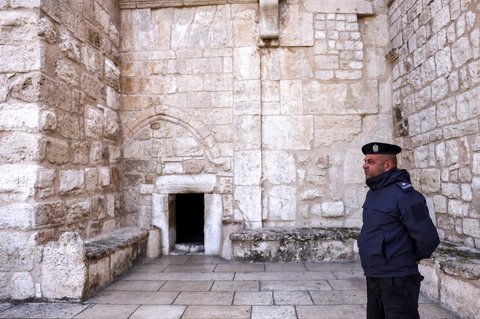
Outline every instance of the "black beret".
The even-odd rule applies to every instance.
[[[384,143],[377,142],[373,142],[371,143],[365,144],[362,148],[362,150],[363,154],[367,155],[368,154],[392,154],[394,155],[400,153],[402,149],[401,147],[397,145]]]

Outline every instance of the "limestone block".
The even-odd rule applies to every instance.
[[[92,202],[88,199],[86,200],[71,200],[66,202],[66,220],[68,224],[76,223],[80,221],[88,219],[90,217],[92,210]]]
[[[155,190],[160,193],[167,194],[196,192],[199,193],[209,193],[213,192],[216,184],[216,176],[208,174],[198,174],[196,175],[172,175],[160,176],[156,178],[155,185]]]
[[[297,204],[296,203],[296,187],[292,186],[275,186],[266,192],[268,207],[268,221],[295,221],[296,219]]]
[[[119,98],[118,94],[116,90],[110,86],[106,86],[106,103],[107,107],[113,110],[118,110],[119,108]]]
[[[330,115],[328,116],[315,116],[315,145],[329,145],[335,142],[342,141],[351,141],[362,132],[362,115]]]
[[[87,168],[85,171],[85,187],[86,191],[90,192],[94,192],[98,190],[99,185],[98,176],[98,172],[96,168]]]
[[[98,288],[106,287],[105,286],[112,281],[112,277],[110,263],[110,257],[106,255],[106,257],[93,261],[88,264],[88,270],[85,271],[85,275],[88,276],[88,286],[87,295],[92,293]]]
[[[77,71],[76,64],[68,60],[64,59],[61,59],[56,61],[55,68],[55,75],[60,79],[73,86],[77,84],[79,81],[79,75]]]
[[[113,280],[132,267],[133,255],[133,249],[131,245],[127,247],[122,249],[117,249],[110,257],[110,267],[111,279]],[[98,288],[103,287],[99,285]]]
[[[94,164],[98,164],[102,162],[103,152],[103,146],[101,142],[99,141],[95,141],[91,144],[89,157],[90,159],[90,163]]]
[[[0,206],[0,228],[18,228],[27,229],[34,226],[34,210],[32,204],[20,203],[15,203],[10,205]]]
[[[57,118],[56,114],[52,111],[48,110],[42,110],[40,114],[40,128],[45,131],[52,131],[56,129],[57,127]]]
[[[48,43],[51,44],[55,43],[57,40],[57,33],[54,26],[52,21],[47,17],[43,17],[39,20],[38,25],[38,35]]]
[[[255,151],[240,151],[235,153],[234,160],[234,181],[235,185],[249,185],[251,186],[260,184],[261,174],[261,150]]]
[[[155,227],[154,229],[149,230],[149,233],[147,245],[147,250],[146,257],[150,259],[160,258],[161,254],[161,234],[159,229]]]
[[[440,298],[440,302],[448,308],[458,314],[462,314],[462,318],[467,318],[472,319],[477,317],[480,309],[476,296],[478,295],[479,290],[477,281],[471,280],[467,280],[447,275],[442,274],[441,277]]]
[[[0,19],[0,24],[2,27],[0,33],[0,37],[2,40],[2,44],[6,44],[27,43],[36,38],[37,32],[37,25],[39,17],[34,11],[4,10]]]
[[[170,248],[175,242],[175,240],[171,241],[169,236],[170,232],[169,225],[169,195],[154,193],[152,196],[152,224],[160,229],[161,236],[162,254],[166,255],[170,252]]]
[[[15,98],[22,101],[27,102],[36,102],[40,100],[41,96],[42,85],[44,81],[43,75],[39,72],[31,72],[24,74],[19,74],[14,77],[13,78],[10,84],[10,95]]]
[[[373,14],[373,6],[372,2],[365,0],[357,0],[353,1],[345,0],[332,0],[322,1],[312,0],[304,1],[304,5],[309,12],[334,13],[345,13],[368,14]]]
[[[471,218],[464,218],[463,223],[463,233],[468,236],[471,236],[475,238],[480,238],[480,220]]]
[[[99,184],[103,187],[107,187],[109,186],[111,181],[110,168],[107,166],[103,166],[98,168]]]
[[[1,272],[0,275],[0,297],[2,300],[6,300],[10,298],[11,298],[11,290],[8,284],[9,284],[9,282],[11,275],[10,273]],[[2,5],[0,1],[0,8],[2,8]]]
[[[9,93],[9,86],[8,79],[6,75],[0,75],[0,103],[2,103],[6,101],[7,96]]]
[[[280,92],[281,110],[282,114],[303,114],[303,91],[302,93],[303,87],[301,81],[280,81]]]
[[[439,278],[435,268],[435,264],[430,260],[423,260],[419,265],[419,271],[424,278],[421,285],[421,292],[433,300],[438,301],[440,297],[439,292]]]
[[[0,245],[0,255],[6,257],[0,259],[0,271],[5,272],[15,271],[16,272],[26,271],[28,272],[33,270],[35,259],[35,250],[37,246],[36,239],[37,233],[26,232],[14,230],[9,231],[7,230],[0,230],[0,241],[3,245]]]
[[[35,135],[18,132],[0,138],[0,160],[11,163],[22,161],[38,161],[42,160],[45,154],[45,140],[39,135]]]
[[[121,159],[122,150],[121,149],[118,145],[110,145],[108,146],[109,154],[109,162],[112,163],[118,163]]]
[[[262,213],[261,200],[261,186],[236,186],[234,190],[234,198],[244,221],[249,227],[256,226],[262,226],[258,224],[262,221]]]
[[[50,242],[46,244],[43,250],[42,269],[42,287],[43,297],[50,299],[58,299],[69,298],[79,300],[82,296],[84,285],[87,275],[87,269],[85,263],[85,251],[84,244],[78,233],[66,232],[60,236],[59,241]]]
[[[264,144],[267,149],[274,150],[309,150],[311,147],[311,143],[313,139],[313,117],[309,116],[302,116],[265,116],[262,128],[263,130]]]
[[[302,192],[299,196],[300,199],[304,201],[314,200],[323,197],[323,195],[322,191],[317,188],[313,189],[309,189]],[[321,206],[320,209],[321,211]]]
[[[80,62],[80,42],[72,36],[70,32],[66,30],[61,30],[60,33],[60,40],[59,47],[61,51],[65,56],[74,61],[78,63]]]
[[[27,272],[21,272],[17,273],[14,273],[11,280],[10,284],[11,298],[15,300],[22,300],[32,298],[35,296],[35,287],[31,273]]]
[[[66,219],[67,210],[64,201],[54,201],[52,202],[44,202],[36,204],[34,208],[35,218],[34,222],[36,227],[40,227],[50,225],[56,225],[64,223]]]
[[[70,150],[71,152],[71,163],[74,164],[88,164],[89,162],[89,146],[88,142],[84,141],[72,141]]]
[[[445,139],[449,139],[459,137],[465,136],[478,133],[479,129],[479,125],[477,120],[476,119],[472,119],[459,124],[446,126],[443,129],[443,135]]]
[[[256,22],[258,18],[257,8],[258,4],[252,6],[239,6],[233,16],[232,24],[233,34],[233,41],[236,47],[248,47],[257,46],[259,40],[258,23]]]
[[[59,182],[60,180],[59,189],[60,193],[67,193],[73,191],[78,190],[84,187],[84,170],[61,170],[59,174]]]
[[[282,25],[280,29],[281,32],[280,41],[281,46],[290,46],[294,47],[299,46],[313,46],[314,42],[314,23],[313,14],[310,12],[306,12],[303,5],[297,4],[290,4],[287,8],[286,14],[289,19],[282,19]]]
[[[20,72],[22,73],[34,71],[40,71],[43,67],[44,59],[42,59],[44,49],[41,42],[39,41],[28,44],[11,45],[7,44],[0,46],[0,55],[2,58],[0,61],[0,73],[15,73]]]
[[[260,116],[256,115],[239,115],[234,117],[234,127],[235,125],[234,134],[234,148],[237,150],[250,150],[259,149],[261,144],[261,129]]]
[[[79,115],[67,112],[59,112],[57,119],[58,131],[62,137],[66,138],[77,139],[81,139],[83,135],[81,131],[81,118]]]
[[[441,185],[440,170],[436,169],[422,169],[420,175],[420,181],[421,191],[425,193],[426,194],[432,194],[437,192],[440,191]]]
[[[341,217],[345,216],[345,209],[344,204],[341,200],[336,202],[326,202],[322,203],[322,217],[330,218]]]
[[[263,39],[277,39],[279,36],[279,0],[260,0],[259,5],[260,3],[260,37]]]
[[[0,180],[2,181],[0,184],[0,200],[4,200],[8,201],[15,200],[22,201],[26,200],[34,195],[34,188],[37,177],[37,174],[39,167],[35,165],[3,164],[5,165],[0,165]]]
[[[105,81],[115,89],[119,89],[120,85],[120,71],[117,67],[114,62],[109,59],[106,58],[104,62],[105,68],[104,72],[105,80]]]
[[[205,194],[204,200],[205,212],[206,217],[204,222],[205,248],[205,255],[219,255],[221,246],[222,225],[223,209],[222,199],[222,195],[218,194]]]
[[[345,183],[350,184],[355,184],[364,182],[365,178],[364,173],[360,166],[363,160],[363,153],[359,152],[357,148],[351,149],[351,148],[346,151],[344,158],[343,171],[343,178]]]
[[[463,37],[459,39],[452,45],[451,49],[452,51],[452,58],[453,64],[455,67],[459,67],[464,65],[464,64],[472,58],[473,54],[471,46],[468,37]]]
[[[175,162],[171,162],[169,163],[165,163],[164,169],[164,173],[167,174],[181,174],[185,173],[183,167],[182,163]]]
[[[296,178],[296,165],[294,157],[290,154],[286,152],[278,151],[264,151],[264,166],[263,173],[267,182],[274,184],[288,184],[294,182]]]
[[[117,137],[120,132],[120,125],[119,118],[117,114],[117,112],[109,110],[110,109],[105,109],[104,112],[104,130],[103,132],[105,137],[109,138],[114,139]]]
[[[90,105],[86,107],[85,114],[85,133],[87,137],[98,138],[102,136],[104,123],[103,112],[98,108]]]
[[[0,103],[0,131],[19,131],[21,130],[30,131],[38,130],[39,126],[39,119],[40,111],[38,105],[30,103]]]

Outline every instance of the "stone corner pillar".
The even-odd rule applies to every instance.
[[[149,231],[149,234],[147,244],[147,257],[148,259],[152,259],[159,258],[161,255],[162,251],[161,236],[161,232],[160,228],[156,227],[155,227]]]
[[[46,244],[43,250],[42,273],[42,277],[41,281],[43,297],[52,300],[66,299],[75,300],[81,300],[83,295],[84,289],[87,283],[87,273],[85,245],[79,234],[75,232],[66,232],[60,236],[59,241],[53,241]]]

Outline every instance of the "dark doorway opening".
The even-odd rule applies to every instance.
[[[194,194],[176,194],[176,243],[204,243],[204,194],[192,193]]]

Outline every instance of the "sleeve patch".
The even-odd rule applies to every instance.
[[[411,207],[412,213],[414,218],[416,222],[420,222],[428,219],[429,218],[429,214],[427,206],[423,204],[416,204],[412,206]]]
[[[400,187],[403,192],[407,192],[413,189],[413,187],[410,183],[406,182],[399,182],[395,183]]]

